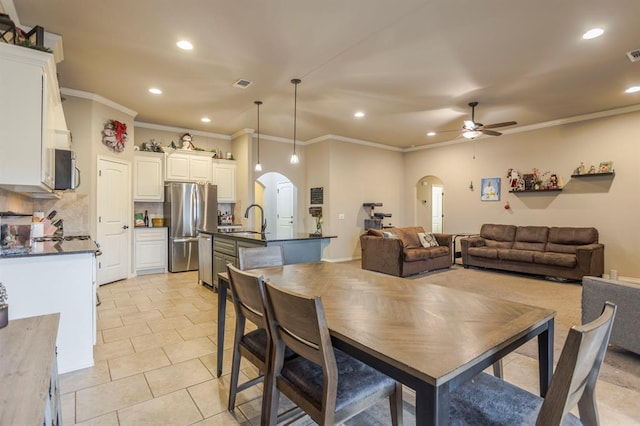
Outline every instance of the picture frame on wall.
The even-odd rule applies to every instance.
[[[501,178],[497,177],[490,178],[481,178],[481,201],[500,201],[500,188]]]
[[[523,178],[525,186],[524,190],[534,190],[535,178],[534,174],[523,174]]]

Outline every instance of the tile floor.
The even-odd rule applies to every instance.
[[[215,378],[215,342],[217,294],[197,284],[197,272],[147,275],[102,286],[99,291],[102,304],[98,307],[98,342],[94,349],[95,367],[65,374],[60,377],[64,425],[235,425],[258,425],[261,391],[258,387],[238,394],[238,406],[233,415],[226,411],[231,355],[229,350],[225,351],[223,377]],[[638,392],[601,382],[597,388],[601,421],[602,425],[639,425]],[[532,391],[537,392],[537,361],[513,353],[505,361],[505,378]],[[230,347],[234,326],[233,310],[229,304],[224,347]],[[414,396],[408,388],[405,392],[405,424],[415,424],[410,408]],[[255,376],[256,370],[248,363],[243,365],[242,374],[246,378]],[[366,417],[349,421],[348,425],[369,425],[370,421]],[[309,419],[301,419],[298,424],[309,424]]]

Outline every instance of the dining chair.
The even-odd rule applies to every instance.
[[[284,263],[284,258],[282,248],[282,246],[266,246],[264,247],[257,247],[247,248],[241,247],[238,249],[239,267],[242,270],[248,270],[258,268],[276,266],[282,266]]]
[[[229,285],[236,314],[236,319],[228,407],[228,411],[234,411],[237,393],[242,391],[263,381],[264,375],[267,370],[268,358],[271,346],[271,340],[268,335],[263,300],[264,289],[261,277],[240,270],[228,263],[227,268],[229,279]],[[238,384],[240,365],[243,356],[260,370],[259,376],[242,384]],[[245,333],[245,328],[247,319],[258,328]],[[284,356],[286,360],[296,355],[288,349]]]
[[[341,423],[370,407],[383,398],[389,398],[392,425],[402,425],[402,386],[393,379],[339,350],[333,348],[321,300],[318,296],[309,298],[280,289],[269,283],[265,283],[265,304],[267,321],[275,352],[267,385],[271,387],[270,396],[271,401],[269,425],[275,425],[280,393],[286,396],[310,416],[312,420],[321,425],[331,425]],[[295,359],[285,360],[285,347],[290,348],[299,355]]]
[[[489,374],[482,373],[453,391],[450,398],[450,425],[518,425],[531,424],[548,426],[567,425],[599,425],[595,396],[595,386],[606,351],[617,307],[612,302],[607,302],[600,317],[589,323],[581,326],[574,326],[570,329],[547,393],[544,399]],[[569,412],[577,403],[580,419]]]

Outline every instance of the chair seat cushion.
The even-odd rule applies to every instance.
[[[482,373],[473,379],[455,389],[451,395],[449,416],[451,426],[474,425],[478,426],[499,425],[511,426],[518,425],[535,425],[538,414],[543,402],[542,398],[489,374]],[[578,418],[569,413],[563,418],[562,426],[583,425]]]
[[[395,381],[382,373],[339,350],[334,349],[338,373],[338,380],[336,404],[336,412],[356,401],[362,400],[378,393],[395,387]],[[315,405],[319,408],[322,400],[323,382],[323,372],[320,366],[302,357],[298,357],[284,363],[281,375],[292,385],[311,398]]]
[[[268,335],[265,329],[259,328],[248,333],[243,336],[239,344],[246,348],[260,359],[264,361],[266,358],[266,351]],[[297,356],[293,351],[288,348],[285,348],[285,360],[287,360]]]

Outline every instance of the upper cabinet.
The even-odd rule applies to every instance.
[[[60,135],[68,134],[61,102],[54,59],[52,54],[5,43],[0,43],[0,110],[0,157],[7,159],[0,168],[0,185],[19,192],[45,193],[51,192],[55,185],[54,165],[56,144],[60,145]]]
[[[166,168],[165,181],[183,181],[206,182],[211,182],[212,177],[211,170],[211,153],[199,152],[181,152],[178,150],[166,153]]]
[[[160,202],[164,201],[164,171],[163,162],[164,158],[162,154],[149,152],[136,152],[134,156],[133,167],[133,172],[134,188],[133,195],[134,201],[153,202]]]
[[[217,195],[219,203],[236,203],[236,162],[228,160],[212,160],[213,170],[213,184],[217,185]]]

